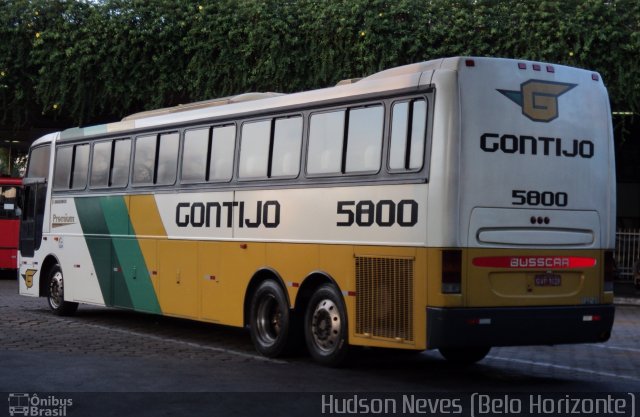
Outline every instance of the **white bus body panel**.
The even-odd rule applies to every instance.
[[[458,244],[470,247],[502,247],[525,246],[541,248],[557,247],[590,249],[614,247],[615,219],[615,180],[613,176],[613,142],[607,93],[599,76],[593,72],[556,65],[537,64],[535,71],[531,62],[522,63],[525,68],[518,68],[518,61],[474,58],[474,66],[465,66],[465,60],[459,60],[460,127],[459,194],[459,225]],[[544,90],[550,87],[567,90],[555,95]],[[533,100],[533,106],[520,105],[513,100]],[[432,173],[446,172],[446,168],[433,168]],[[443,98],[437,85],[437,102]],[[453,163],[456,157],[443,158]],[[457,142],[453,133],[448,139]],[[532,197],[522,204],[528,193]],[[435,147],[438,135],[433,137]],[[448,86],[445,91],[455,91]]]

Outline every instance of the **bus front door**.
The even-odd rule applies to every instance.
[[[21,258],[32,258],[39,247],[42,237],[42,232],[44,217],[44,211],[46,199],[46,184],[44,178],[27,178],[24,182],[23,204],[22,217],[20,227],[20,236],[19,249]]]

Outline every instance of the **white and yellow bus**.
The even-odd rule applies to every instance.
[[[266,356],[279,356],[303,340],[314,360],[331,365],[342,363],[350,345],[420,350],[437,348],[449,360],[472,362],[482,359],[492,346],[601,342],[608,339],[613,324],[612,261],[615,227],[615,178],[612,130],[608,94],[598,73],[564,66],[519,60],[455,57],[402,66],[330,88],[292,94],[250,94],[137,114],[112,124],[70,129],[43,137],[32,144],[26,179],[20,253],[20,294],[47,298],[53,312],[71,315],[81,302],[248,328],[257,351]]]

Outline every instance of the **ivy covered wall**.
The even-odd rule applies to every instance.
[[[182,0],[3,0],[0,4],[0,126],[25,126],[37,120],[63,120],[74,126],[114,120],[137,111],[252,91],[290,92],[333,85],[341,79],[363,76],[389,67],[446,56],[463,55],[508,57],[553,62],[600,71],[609,89],[613,110],[640,113],[640,2],[636,0],[473,0],[203,0],[199,2]]]

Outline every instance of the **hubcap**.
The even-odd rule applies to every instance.
[[[52,278],[50,283],[49,294],[49,302],[52,308],[57,309],[62,305],[63,299],[63,278],[61,272],[57,272]]]
[[[334,351],[338,346],[341,330],[341,322],[337,306],[332,300],[326,299],[318,303],[314,311],[311,322],[311,328],[314,342],[319,349],[327,353]]]
[[[282,313],[275,298],[271,293],[260,301],[257,313],[257,320],[258,334],[263,342],[270,344],[274,343],[278,337],[281,331],[282,319]]]

